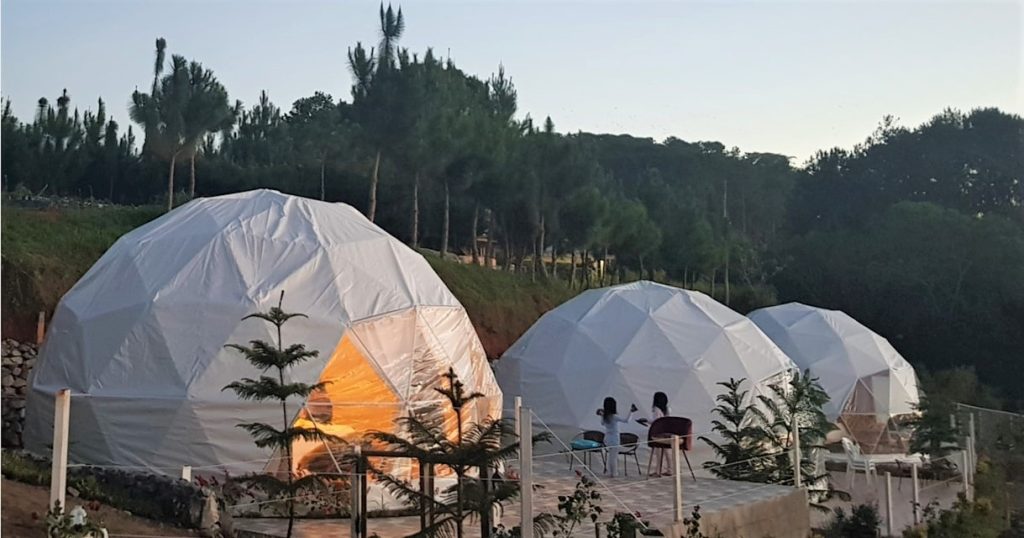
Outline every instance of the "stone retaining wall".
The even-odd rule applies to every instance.
[[[9,339],[3,339],[2,344],[2,391],[2,430],[1,435],[3,448],[22,448],[22,435],[24,422],[28,376],[37,359],[38,349],[35,344],[22,343]]]

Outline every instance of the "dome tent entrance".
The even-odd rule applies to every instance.
[[[906,451],[906,435],[898,431],[906,419],[915,414],[919,398],[917,379],[913,367],[883,338],[841,311],[820,309],[795,302],[754,311],[748,316],[802,369],[809,370],[811,375],[817,378],[831,398],[825,409],[827,417],[838,424],[852,437],[856,439],[866,453],[892,453]]]
[[[673,413],[693,419],[695,434],[709,433],[716,396],[722,392],[721,382],[745,377],[746,403],[752,403],[758,395],[771,395],[770,384],[787,382],[794,364],[751,321],[704,294],[649,282],[641,282],[587,291],[545,314],[506,352],[496,365],[496,374],[507,400],[518,395],[548,426],[573,429],[602,429],[595,412],[607,395],[617,399],[620,412],[626,412],[630,403],[636,403],[645,417],[654,392],[666,392]]]
[[[284,344],[303,343],[321,355],[289,370],[287,382],[332,382],[305,401],[289,401],[289,416],[298,423],[315,421],[320,428],[352,441],[370,429],[393,431],[395,417],[445,401],[435,390],[451,367],[469,389],[486,394],[463,412],[467,422],[501,415],[501,395],[475,332],[464,310],[423,258],[349,207],[260,190],[193,201],[121,237],[64,297],[57,308],[30,385],[25,437],[29,449],[43,450],[51,440],[53,394],[67,386],[73,393],[70,459],[80,463],[139,466],[167,474],[183,464],[241,473],[275,467],[267,450],[259,449],[237,424],[247,422],[281,423],[279,403],[242,401],[222,387],[242,377],[258,377],[261,373],[224,344],[277,339],[269,324],[241,318],[276,305],[280,290],[286,290],[284,310],[307,314],[284,325]],[[325,447],[314,444],[295,446],[298,471],[314,470]],[[454,430],[454,414],[447,414]]]

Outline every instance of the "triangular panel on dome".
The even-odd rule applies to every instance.
[[[283,310],[306,315],[290,320],[283,330],[283,345],[301,344],[321,354],[287,370],[284,381],[310,383],[323,379],[342,379],[333,394],[330,387],[309,402],[288,400],[286,421],[300,420],[300,413],[330,400],[329,427],[346,430],[348,439],[360,438],[370,430],[397,431],[394,419],[415,406],[425,407],[440,397],[432,387],[450,367],[463,374],[467,390],[485,392],[491,401],[501,396],[464,309],[422,256],[382,230],[352,207],[261,190],[193,200],[120,238],[59,303],[28,394],[25,443],[30,449],[43,450],[48,442],[54,392],[68,386],[93,407],[96,427],[84,429],[70,448],[71,460],[145,466],[162,473],[181,465],[242,473],[263,470],[274,456],[258,447],[238,424],[258,422],[281,428],[281,409],[275,401],[244,401],[223,387],[239,379],[275,373],[259,371],[226,344],[248,345],[253,339],[278,344],[277,334],[263,320],[242,318],[275,307],[285,291]],[[446,314],[424,324],[417,309],[443,308]],[[390,324],[399,329],[374,336],[370,328]],[[469,418],[501,413],[500,404]],[[364,346],[354,336],[366,330]]]
[[[654,392],[666,392],[670,408],[693,420],[695,432],[709,432],[716,396],[722,389],[717,383],[728,380],[729,372],[741,377],[758,376],[750,380],[751,388],[759,388],[763,378],[786,379],[793,365],[748,319],[700,293],[649,282],[639,282],[585,292],[544,315],[499,359],[496,372],[510,408],[512,397],[519,394],[544,423],[563,432],[600,427],[595,411],[605,396],[616,397],[621,413],[633,402],[641,408],[641,416],[646,416]],[[622,425],[622,430],[643,433],[632,423]],[[759,363],[753,368],[746,361]],[[551,365],[560,365],[552,372]]]
[[[749,317],[802,368],[808,369],[811,375],[818,378],[822,386],[832,399],[825,407],[828,418],[836,421],[858,442],[865,453],[884,450],[904,449],[910,433],[905,427],[919,399],[916,376],[911,365],[904,360],[887,340],[842,312],[817,308],[797,303],[792,303],[756,310]]]

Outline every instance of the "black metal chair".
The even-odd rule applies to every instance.
[[[638,435],[631,433],[620,433],[620,439],[621,445],[619,448],[619,455],[623,457],[623,463],[624,475],[628,477],[628,457],[633,456],[636,466],[638,475],[643,473],[638,459],[637,452],[640,440]]]
[[[591,460],[593,452],[599,452],[602,458],[603,465],[605,470],[607,469],[607,460],[606,447],[604,443],[604,432],[593,430],[587,430],[576,435],[572,440],[570,444],[570,451],[568,455],[570,460],[569,470],[572,470],[575,459],[575,453],[579,452],[582,453],[582,460],[585,465],[591,467]]]

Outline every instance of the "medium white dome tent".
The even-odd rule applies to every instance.
[[[267,323],[242,317],[275,306],[284,289],[284,310],[307,314],[284,325],[284,344],[301,343],[321,354],[289,371],[292,382],[332,382],[305,402],[290,402],[289,417],[297,424],[316,422],[325,431],[351,440],[370,430],[393,430],[394,419],[412,410],[440,405],[444,398],[433,390],[452,367],[468,389],[486,394],[463,413],[468,422],[501,415],[501,396],[479,340],[463,308],[423,258],[345,204],[314,201],[266,189],[192,201],[120,238],[60,301],[30,384],[26,438],[29,448],[42,451],[52,440],[53,394],[66,387],[72,389],[70,460],[80,463],[139,466],[171,474],[180,465],[212,466],[235,473],[276,469],[270,452],[256,447],[239,422],[264,422],[279,426],[282,417],[279,403],[240,401],[232,391],[222,391],[229,382],[261,374],[225,344],[276,339]],[[322,443],[295,444],[297,472],[314,471],[326,460]]]
[[[825,409],[826,415],[858,441],[864,451],[879,453],[905,450],[904,440],[899,434],[895,435],[902,420],[914,414],[919,398],[917,377],[913,368],[888,341],[841,311],[818,308],[798,303],[789,303],[753,311],[749,316],[802,370],[809,370],[811,375],[817,378],[831,398]]]
[[[725,389],[716,383],[745,377],[748,404],[758,395],[771,395],[768,384],[787,383],[794,365],[751,321],[702,293],[644,281],[585,292],[543,315],[499,360],[495,370],[509,407],[514,397],[519,395],[545,424],[560,430],[602,429],[596,413],[606,395],[616,398],[622,413],[634,402],[647,417],[654,392],[666,392],[672,414],[692,419],[695,434],[710,432],[715,397]]]

